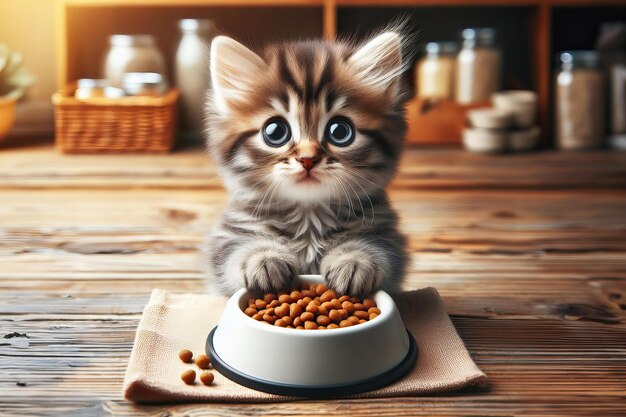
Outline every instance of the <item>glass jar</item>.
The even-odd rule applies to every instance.
[[[116,87],[121,88],[124,74],[130,72],[148,72],[159,73],[165,77],[166,69],[164,57],[157,47],[154,37],[150,35],[112,35],[109,39],[110,46],[105,56],[103,73],[104,77],[110,81],[111,85]]]
[[[185,19],[178,21],[182,36],[176,52],[175,67],[176,84],[181,93],[180,102],[180,116],[182,130],[196,136],[201,133],[204,117],[204,108],[207,92],[210,86],[209,60],[208,47],[215,34],[215,27],[211,20],[201,19]]]
[[[458,103],[466,104],[489,101],[493,93],[500,89],[501,55],[495,45],[496,31],[492,28],[467,28],[462,31],[463,46],[457,57],[456,99]]]
[[[599,54],[595,51],[568,51],[560,53],[559,58],[561,67],[556,77],[556,124],[557,146],[562,149],[585,149],[597,147],[603,143],[604,131],[604,78],[601,70]]]
[[[454,95],[455,56],[458,51],[458,44],[455,42],[430,42],[426,44],[426,56],[418,62],[416,84],[418,98],[426,99],[430,98],[445,99],[453,99]]]

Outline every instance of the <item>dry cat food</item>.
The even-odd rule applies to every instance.
[[[189,370],[185,370],[181,375],[181,379],[187,384],[190,385],[194,383],[195,381],[196,376],[196,372],[194,370],[188,369]]]
[[[211,363],[207,355],[201,354],[193,360],[193,353],[187,349],[182,349],[179,353],[179,357],[183,363],[189,363],[195,362],[196,366],[201,369],[204,370],[208,369]],[[195,384],[196,376],[196,372],[191,369],[187,369],[181,374],[181,378],[186,384],[191,385]],[[214,374],[210,372],[202,372],[200,375],[200,379],[203,384],[208,386],[212,384],[215,378]]]
[[[289,292],[271,293],[264,294],[262,298],[249,297],[244,313],[255,320],[281,327],[310,330],[331,329],[356,325],[364,323],[377,317],[381,312],[372,298],[366,298],[362,300],[358,297],[344,295],[340,296],[323,284],[308,284],[304,283],[300,290],[294,289]]]

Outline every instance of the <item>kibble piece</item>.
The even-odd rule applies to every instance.
[[[350,296],[349,301],[352,302],[354,304],[359,303],[361,302],[360,298],[359,298],[355,296],[351,297]]]
[[[305,312],[301,314],[300,318],[303,322],[310,321],[314,320],[314,314],[310,312]]]
[[[261,321],[263,317],[263,315],[259,313],[252,315],[252,318],[258,321]]]
[[[290,313],[290,308],[289,304],[285,303],[284,302],[281,306],[276,308],[275,310],[275,314],[278,318],[282,318],[286,316]]]
[[[338,310],[342,308],[341,304],[338,299],[334,299],[330,301],[332,308],[332,309],[336,309]]]
[[[308,289],[303,289],[301,292],[301,293],[303,297],[308,297],[310,298],[315,294],[312,292]]]
[[[332,300],[337,298],[337,294],[332,290],[326,290],[320,297],[320,301],[323,302]]]
[[[193,354],[190,350],[186,349],[184,349],[179,352],[179,357],[181,360],[182,361],[186,363],[191,363],[193,358]]]
[[[249,297],[247,300],[247,305],[250,306],[255,305],[255,303],[256,299],[253,297]]]
[[[296,329],[297,329],[301,330],[305,328],[302,326],[297,326]]]
[[[327,329],[331,329],[340,328],[338,327],[340,326],[335,323],[331,323],[325,327],[327,327]]]
[[[305,321],[304,326],[305,329],[310,330],[318,329],[318,324],[312,321]]]
[[[275,314],[275,309],[273,308],[269,308],[265,311],[264,315],[274,316]]]
[[[267,314],[266,313],[263,317],[263,320],[268,323],[272,324],[276,321],[276,317],[275,316],[271,316]]]
[[[305,306],[306,308],[306,305],[312,301],[313,301],[313,297],[307,296],[302,299],[302,301],[306,304]]]
[[[369,314],[369,320],[373,320],[374,318],[378,317],[378,314],[374,313],[370,313],[372,314]]]
[[[338,300],[341,304],[342,303],[346,301],[349,301],[350,300],[350,296],[346,295],[344,295],[340,297],[339,296]]]
[[[369,309],[368,308],[368,313],[370,314],[374,313],[378,315],[381,314],[380,308],[379,310],[377,307],[373,307]]]
[[[296,301],[302,299],[303,297],[302,293],[299,291],[292,291],[290,294],[291,299],[294,301]]]
[[[319,305],[317,313],[319,315],[328,315],[329,313],[329,311],[325,308]]]
[[[290,310],[289,314],[292,319],[294,319],[302,314],[303,310],[303,308],[298,304],[291,304],[290,306]]]
[[[354,303],[353,305],[354,309],[358,311],[365,310],[365,308],[363,304],[359,302],[360,303]]]
[[[200,354],[195,360],[195,364],[201,369],[208,369],[210,365],[210,360],[207,355],[203,354]]]
[[[360,324],[367,322],[369,320],[360,319],[359,321],[359,325]]]
[[[278,306],[282,304],[277,300],[274,300],[272,301],[267,305],[272,308],[273,308]]]
[[[327,286],[323,284],[319,284],[315,289],[315,293],[317,296],[321,296],[322,294],[328,290],[328,288]]]
[[[192,385],[194,384],[196,377],[196,373],[194,370],[188,369],[181,374],[181,379],[186,383],[184,384]]]
[[[364,305],[365,309],[369,309],[377,306],[375,301],[373,299],[367,298],[365,299],[364,299],[362,304]]]
[[[296,305],[302,309],[303,311],[308,306],[309,302],[310,301],[306,301],[306,298],[309,298],[307,297],[304,299],[298,300],[295,304]],[[291,304],[291,305],[295,305],[293,304]]]
[[[213,373],[209,372],[202,372],[200,375],[200,379],[203,384],[208,386],[212,384],[215,378]]]
[[[331,319],[327,316],[325,315],[321,315],[317,317],[316,321],[318,325],[323,326],[327,326],[331,323]]]
[[[291,317],[289,316],[285,316],[281,319],[287,324],[287,327],[292,327],[293,321]]]
[[[349,315],[347,311],[344,309],[338,309],[340,310],[336,310],[341,314],[342,319],[346,319]]]
[[[369,317],[369,313],[365,311],[354,311],[353,315],[358,318],[361,319],[368,319]]]
[[[281,304],[284,303],[291,303],[295,300],[292,300],[290,296],[286,294],[285,294],[278,296],[278,300]]]
[[[340,314],[338,310],[331,310],[329,313],[329,317],[333,322],[338,323],[342,320],[342,317],[341,312]]]
[[[351,314],[355,311],[354,304],[349,301],[344,301],[342,304],[342,308],[346,310],[349,314]]]
[[[319,307],[318,305],[311,303],[306,307],[306,309],[305,310],[314,314],[318,313]]]
[[[343,320],[339,323],[339,327],[349,327],[353,325],[353,323],[347,320]]]
[[[283,319],[279,319],[274,322],[275,327],[276,326],[281,327],[286,327],[287,325],[287,324]]]
[[[346,319],[346,320],[352,322],[350,323],[355,324],[353,325],[359,324],[359,318],[358,318],[354,316],[351,316]]]
[[[295,317],[297,318],[293,319],[293,325],[296,327],[300,327],[302,324],[303,323],[300,317]]]
[[[257,313],[257,312],[256,308],[249,307],[244,310],[244,313],[250,317],[251,317]]]
[[[257,299],[256,301],[255,299],[255,304],[258,310],[259,309],[265,309],[268,303],[261,299]]]
[[[263,299],[266,303],[270,303],[277,298],[275,294],[273,293],[266,293],[265,295],[264,293]]]

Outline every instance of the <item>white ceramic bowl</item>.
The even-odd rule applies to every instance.
[[[506,110],[490,108],[485,109],[477,109],[468,111],[467,118],[471,126],[475,128],[490,129],[498,129],[503,130],[510,127],[512,119],[512,113]]]
[[[405,328],[396,306],[391,297],[383,291],[376,292],[373,297],[381,311],[380,315],[371,321],[350,327],[324,330],[297,330],[264,324],[245,315],[243,311],[251,294],[242,288],[230,298],[218,326],[212,330],[207,341],[207,352],[216,370],[239,384],[263,391],[278,394],[311,397],[346,395],[382,387],[401,377],[413,367],[417,354],[414,341]],[[319,275],[304,275],[299,278],[307,282],[324,282]]]
[[[506,147],[507,134],[506,131],[490,129],[466,128],[463,132],[463,143],[466,149],[473,152],[490,153],[496,153],[505,151]]]
[[[537,95],[534,91],[518,90],[511,90],[498,92],[493,94],[492,99],[494,106],[498,109],[511,112],[512,116],[512,126],[518,128],[529,128],[533,126],[535,122],[537,109]]]
[[[510,132],[508,138],[508,149],[515,151],[525,151],[533,149],[537,146],[538,139],[541,131],[539,127],[535,126],[533,128],[515,131]]]

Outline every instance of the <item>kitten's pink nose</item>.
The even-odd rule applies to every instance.
[[[314,158],[308,157],[300,157],[296,159],[298,160],[297,161],[301,163],[304,168],[308,171],[309,171],[319,162],[321,158],[319,157],[312,157]]]

